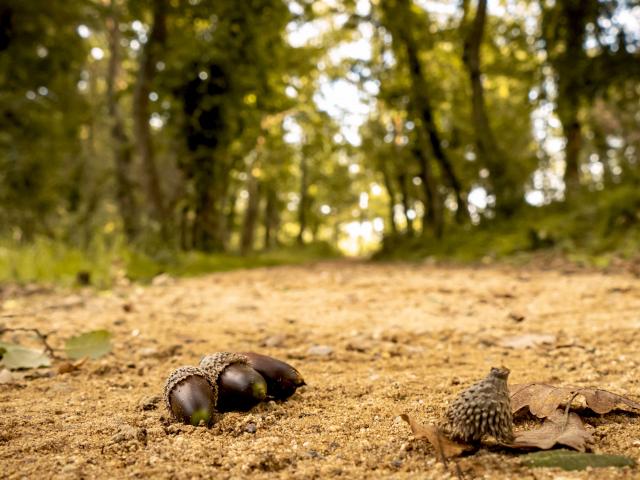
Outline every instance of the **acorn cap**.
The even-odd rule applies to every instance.
[[[192,366],[183,366],[173,371],[169,376],[165,384],[163,397],[164,397],[165,404],[169,412],[172,412],[170,397],[171,391],[181,382],[191,376],[199,376],[203,378],[211,385],[213,406],[217,403],[218,390],[217,383],[209,378],[209,375],[203,369]]]
[[[200,369],[208,375],[210,382],[214,383],[216,386],[219,378],[223,370],[230,365],[238,363],[245,365],[249,365],[247,357],[241,354],[229,352],[216,352],[216,353],[204,356],[200,362]]]
[[[465,441],[479,441],[486,435],[490,435],[500,442],[509,443],[513,441],[513,420],[507,383],[507,379],[510,372],[507,368],[497,368],[493,367],[486,378],[464,390],[459,395],[449,407],[443,425],[443,430],[453,438]]]

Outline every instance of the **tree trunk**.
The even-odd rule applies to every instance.
[[[301,169],[300,192],[300,198],[298,211],[299,231],[297,238],[297,244],[304,245],[304,234],[307,227],[307,212],[309,200],[308,195],[308,168],[306,156],[303,151],[301,158]]]
[[[398,231],[398,227],[395,218],[395,208],[396,196],[395,189],[393,185],[393,181],[385,165],[383,159],[381,167],[383,178],[384,184],[388,194],[389,198],[388,212],[389,218],[389,224],[391,232],[393,236],[397,235]]]
[[[453,189],[457,204],[456,217],[459,221],[468,216],[466,202],[463,197],[461,185],[454,171],[453,166],[443,148],[439,133],[436,127],[427,91],[427,85],[419,58],[417,45],[413,36],[413,15],[411,11],[411,5],[409,0],[395,0],[395,8],[389,9],[387,16],[394,18],[388,20],[387,25],[394,39],[399,41],[402,46],[407,57],[411,83],[411,102],[421,121],[420,127],[429,140],[432,152],[438,163],[449,185]]]
[[[209,155],[193,160],[200,165],[193,178],[195,194],[195,216],[193,226],[193,243],[196,248],[205,251],[224,251],[224,241],[225,231],[222,221],[223,216],[221,203],[219,199],[224,197],[223,193],[216,191],[216,176],[214,172],[216,161],[208,156],[216,153],[209,153]]]
[[[137,149],[141,159],[145,174],[145,187],[151,206],[152,218],[159,224],[163,240],[168,240],[167,214],[155,159],[155,154],[149,122],[149,96],[156,74],[156,64],[161,50],[164,46],[166,39],[166,16],[167,4],[166,0],[153,0],[153,19],[150,34],[142,52],[137,81],[134,89],[133,108]]]
[[[255,237],[255,233],[259,210],[260,186],[258,179],[252,174],[253,167],[249,167],[247,186],[248,194],[248,200],[243,221],[243,225],[241,237],[241,250],[242,254],[246,254],[252,251],[254,247]]]
[[[401,200],[406,221],[407,225],[407,232],[406,232],[408,236],[413,236],[414,232],[413,219],[409,217],[410,204],[407,181],[407,175],[404,173],[400,173],[398,176],[398,182],[400,186]]]
[[[138,211],[134,195],[134,186],[131,180],[132,144],[126,133],[122,116],[119,108],[116,91],[116,82],[119,75],[120,61],[120,34],[119,23],[116,10],[115,0],[111,0],[109,16],[106,23],[110,55],[107,74],[107,98],[108,112],[111,122],[111,135],[115,164],[116,198],[126,237],[131,242],[136,239],[139,228],[137,215]]]
[[[414,155],[418,161],[420,168],[420,177],[422,182],[423,193],[425,198],[425,207],[422,222],[422,233],[424,236],[427,232],[427,227],[431,227],[436,238],[441,238],[443,233],[443,227],[442,204],[438,195],[429,160],[427,156],[426,150],[423,146],[424,140],[423,138],[419,140],[418,145],[414,150]]]
[[[523,201],[523,189],[513,186],[519,181],[511,182],[507,173],[507,159],[498,146],[491,128],[487,112],[480,63],[480,49],[483,39],[486,20],[487,0],[478,0],[478,7],[471,26],[467,26],[466,21],[469,1],[463,1],[463,18],[461,26],[464,40],[463,58],[470,80],[472,95],[471,99],[476,151],[480,163],[488,168],[496,199],[496,209],[497,213],[507,217],[512,216]]]
[[[577,97],[572,95],[567,98],[557,101],[560,107],[559,111],[559,115],[567,141],[565,149],[565,172],[564,176],[566,189],[566,196],[571,196],[579,189],[580,181],[580,164],[579,159],[582,146],[582,137],[581,124],[579,120],[579,101]]]
[[[273,186],[268,185],[266,189],[266,198],[264,214],[264,226],[265,230],[264,237],[264,249],[267,250],[276,246],[278,242],[279,214],[278,209],[278,201],[277,194]]]

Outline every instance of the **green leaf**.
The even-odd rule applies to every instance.
[[[0,342],[0,349],[2,356],[1,364],[11,370],[34,368],[37,368],[42,366],[47,367],[51,365],[51,359],[44,353],[40,351],[23,347],[18,345]]]
[[[636,465],[635,460],[626,456],[582,453],[561,449],[560,450],[546,451],[532,453],[522,457],[523,465],[533,468],[550,467],[557,467],[568,471],[583,470],[589,467],[593,468],[610,467],[623,467],[627,466],[632,467]]]
[[[95,330],[70,338],[65,345],[65,350],[68,357],[72,359],[79,359],[84,357],[88,357],[95,359],[102,357],[111,351],[111,342],[110,344],[111,334],[106,330]]]

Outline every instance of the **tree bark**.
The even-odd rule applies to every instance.
[[[134,90],[133,107],[135,130],[137,149],[143,165],[146,191],[150,201],[152,218],[158,223],[163,240],[168,240],[168,220],[160,180],[157,169],[153,142],[149,122],[149,96],[156,74],[156,64],[161,50],[164,46],[166,39],[166,22],[167,0],[153,0],[153,17],[150,35],[142,52],[136,85]]]
[[[243,221],[243,226],[241,236],[241,250],[242,254],[246,254],[252,251],[254,247],[256,226],[258,218],[260,193],[260,185],[258,180],[252,173],[252,165],[249,169],[247,182],[248,200]]]
[[[497,213],[507,217],[512,216],[522,202],[524,193],[521,188],[513,187],[518,180],[511,182],[507,173],[507,160],[497,143],[488,118],[482,80],[480,49],[483,39],[486,22],[487,6],[487,0],[478,0],[478,4],[476,14],[470,26],[465,22],[468,15],[469,1],[463,1],[463,19],[461,25],[464,41],[463,60],[469,76],[472,92],[471,100],[476,152],[480,163],[488,168],[496,199],[496,209]]]
[[[401,201],[403,208],[403,212],[406,220],[407,226],[407,236],[413,236],[414,234],[413,219],[411,219],[408,213],[410,209],[410,202],[407,181],[407,176],[404,172],[398,174],[398,182],[400,186]]]
[[[396,194],[395,189],[393,185],[393,181],[389,173],[387,167],[383,164],[385,163],[384,158],[381,163],[381,168],[383,177],[383,181],[389,197],[388,213],[389,217],[389,225],[391,233],[394,237],[398,232],[398,227],[395,218],[395,210]]]
[[[298,212],[299,231],[297,237],[297,244],[304,245],[304,236],[307,226],[307,212],[309,200],[308,193],[308,168],[306,156],[302,151],[300,170],[301,170],[300,189],[300,198]]]
[[[111,122],[111,134],[115,166],[116,198],[126,237],[131,242],[136,239],[139,229],[137,214],[138,210],[134,194],[134,187],[131,177],[132,155],[133,148],[124,126],[124,121],[119,107],[116,90],[116,83],[119,76],[120,62],[120,35],[119,22],[116,9],[115,0],[111,0],[110,8],[106,23],[110,55],[107,74],[107,100],[108,112]]]
[[[278,240],[279,218],[277,193],[272,185],[266,185],[266,200],[264,210],[264,243],[263,248],[266,250],[273,248],[278,244]]]
[[[413,151],[420,167],[420,176],[422,183],[423,192],[425,199],[425,207],[422,222],[422,234],[425,235],[428,227],[431,227],[436,238],[441,238],[443,233],[442,203],[438,194],[432,172],[430,163],[425,149],[420,145],[425,141],[421,139],[418,146]]]

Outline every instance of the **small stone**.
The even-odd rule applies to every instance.
[[[162,400],[162,395],[151,395],[153,396],[148,396],[144,398],[139,402],[139,406],[141,410],[145,411],[154,410],[158,408],[158,406]]]
[[[264,347],[275,348],[283,346],[283,345],[287,337],[283,334],[277,334],[265,338],[260,344]]]
[[[0,372],[0,384],[10,384],[14,382],[14,380],[13,376],[9,370],[7,369],[2,369]]]
[[[245,426],[245,432],[252,434],[256,433],[257,429],[257,427],[255,423],[251,422]]]
[[[307,350],[307,354],[311,356],[326,357],[330,356],[333,352],[333,348],[329,346],[325,345],[314,345]]]

